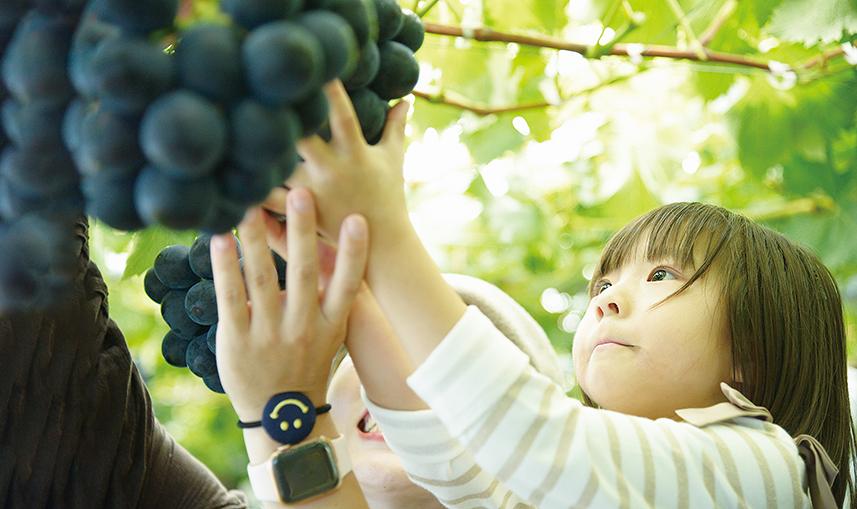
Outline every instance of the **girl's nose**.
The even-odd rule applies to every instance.
[[[621,316],[626,310],[626,303],[621,301],[621,297],[618,292],[614,290],[614,287],[610,287],[596,297],[596,317],[599,321],[606,316],[614,315],[615,316]]]

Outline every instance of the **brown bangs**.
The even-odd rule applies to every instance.
[[[726,242],[732,229],[730,223],[735,216],[716,206],[698,203],[672,203],[658,208],[637,218],[615,234],[605,247],[589,285],[590,292],[602,275],[622,267],[635,252],[644,245],[646,260],[656,260],[671,259],[683,267],[695,270],[693,274],[677,293],[681,292],[701,277],[712,264]]]

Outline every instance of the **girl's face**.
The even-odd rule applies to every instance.
[[[345,357],[332,376],[328,390],[328,402],[332,405],[331,414],[339,432],[345,437],[354,473],[371,509],[400,508],[440,509],[444,507],[427,491],[413,484],[407,476],[398,458],[391,450],[384,440],[383,435],[369,416],[360,394],[361,385],[350,357]]]
[[[664,300],[678,290],[693,273],[693,269],[678,266],[673,260],[647,261],[638,247],[636,255],[629,257],[625,264],[595,281],[589,306],[574,338],[573,357],[576,374],[581,387],[588,396],[603,408],[628,414],[651,418],[676,418],[676,409],[706,407],[726,400],[719,386],[721,382],[732,383],[732,360],[725,307],[720,304],[721,287],[711,271],[674,297]]]

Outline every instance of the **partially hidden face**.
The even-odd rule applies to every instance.
[[[338,430],[345,437],[354,472],[371,509],[390,507],[442,507],[438,501],[428,492],[412,483],[405,472],[399,459],[386,443],[383,434],[368,412],[361,396],[361,384],[350,357],[346,356],[335,370],[328,387],[328,402],[332,405],[331,414]]]
[[[732,361],[726,309],[720,298],[722,291],[716,273],[708,272],[679,294],[672,296],[694,273],[694,268],[678,266],[674,260],[646,260],[639,248],[623,265],[593,281],[591,300],[574,338],[573,357],[576,376],[583,391],[603,408],[641,417],[676,419],[675,409],[707,407],[726,400],[720,388],[720,382],[732,383]]]

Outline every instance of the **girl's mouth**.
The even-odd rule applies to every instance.
[[[384,441],[383,434],[377,424],[367,410],[364,415],[358,423],[357,427],[362,438],[367,440]]]

